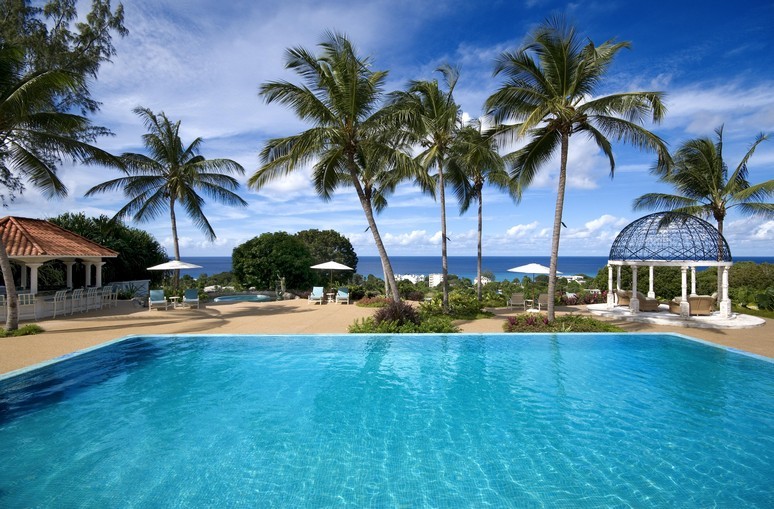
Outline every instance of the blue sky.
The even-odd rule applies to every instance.
[[[257,94],[259,84],[269,80],[298,79],[284,69],[284,49],[298,45],[313,49],[326,29],[345,32],[363,54],[373,58],[374,68],[389,70],[388,91],[403,88],[409,80],[437,78],[435,70],[442,62],[460,65],[462,72],[455,96],[468,117],[480,117],[484,100],[499,84],[492,76],[493,60],[501,51],[518,48],[529,31],[553,13],[564,13],[585,36],[597,43],[610,39],[630,41],[633,47],[620,53],[600,94],[639,90],[664,90],[668,112],[664,122],[651,128],[674,148],[690,137],[714,136],[713,129],[725,123],[725,160],[735,167],[759,132],[774,133],[774,34],[770,26],[774,13],[773,2],[650,2],[610,1],[569,3],[537,0],[476,2],[435,0],[333,1],[289,1],[133,0],[125,2],[128,37],[116,41],[117,57],[103,67],[92,91],[104,105],[94,122],[109,127],[116,135],[99,141],[100,146],[115,153],[141,151],[142,122],[130,111],[139,105],[181,120],[184,143],[203,136],[203,156],[232,158],[244,165],[248,177],[258,166],[258,153],[268,138],[294,134],[307,127],[281,106],[266,106]],[[212,243],[178,212],[182,257],[230,255],[235,246],[264,232],[335,229],[349,238],[360,256],[377,254],[360,205],[350,189],[342,189],[332,201],[324,202],[315,195],[307,171],[301,171],[258,192],[243,187],[239,193],[250,205],[242,209],[210,203],[204,208],[219,238]],[[645,192],[666,191],[648,172],[655,156],[615,144],[616,172],[611,180],[606,159],[588,141],[578,138],[571,143],[560,255],[607,255],[612,240],[625,225],[646,213],[632,211],[632,200]],[[484,197],[484,255],[549,255],[558,163],[549,162],[518,205],[502,193],[487,191]],[[377,222],[390,255],[440,255],[440,213],[438,204],[407,183],[394,194]],[[65,200],[49,201],[30,188],[5,211],[10,215],[49,218],[66,211],[113,215],[126,201],[120,193],[83,198],[90,186],[119,175],[111,170],[65,166],[60,172],[71,193]],[[734,255],[774,255],[774,222],[729,214],[724,228]],[[448,203],[449,255],[475,255],[475,208],[461,217],[452,196]],[[751,182],[774,179],[774,139],[760,145],[749,165]],[[172,254],[170,219],[165,215],[152,222],[131,225],[150,231]]]

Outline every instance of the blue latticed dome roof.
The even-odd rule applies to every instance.
[[[609,261],[658,261],[667,262],[680,261],[699,262],[703,261],[714,262],[731,262],[732,258],[729,247],[725,239],[713,225],[699,218],[689,215],[670,212],[659,212],[638,219],[626,226],[615,239],[610,250]]]

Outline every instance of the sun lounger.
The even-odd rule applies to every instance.
[[[149,290],[149,311],[153,309],[154,304],[157,308],[163,305],[165,310],[167,310],[169,303],[168,299],[164,295],[164,290]]]
[[[547,293],[543,293],[538,295],[537,307],[538,311],[540,311],[542,307],[547,308],[548,306],[548,301],[549,297]]]
[[[200,303],[198,289],[186,289],[184,293],[183,300],[183,304],[187,304],[189,306],[195,305],[198,310]]]
[[[526,310],[526,302],[524,297],[524,293],[514,293],[511,297],[507,302],[508,308],[520,307]]]
[[[321,304],[323,303],[324,293],[323,287],[314,287],[308,298],[309,303],[318,302]]]
[[[337,303],[342,302],[346,302],[346,304],[349,304],[349,291],[347,287],[340,287],[337,292],[335,299],[336,304]]]

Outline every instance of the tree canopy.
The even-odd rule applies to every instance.
[[[281,231],[274,233],[265,233],[246,242],[234,248],[232,255],[232,265],[234,274],[240,284],[246,287],[255,287],[259,289],[274,289],[279,278],[284,277],[287,289],[311,289],[314,276],[310,268],[314,263],[309,250],[304,242],[298,237]]]

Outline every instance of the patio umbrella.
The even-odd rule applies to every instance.
[[[334,261],[329,261],[324,263],[316,265],[310,267],[311,269],[320,270],[329,270],[331,278],[331,287],[332,285],[332,272],[335,270],[354,270],[347,266]]]
[[[508,269],[506,271],[512,272],[528,274],[532,274],[532,282],[534,283],[536,274],[550,274],[550,268],[536,263],[532,263]],[[533,303],[534,301],[534,284],[533,286]],[[561,274],[563,273],[557,270],[557,274]]]
[[[202,266],[190,263],[177,260],[170,260],[170,261],[157,265],[147,268],[147,270],[180,270],[202,268]]]

